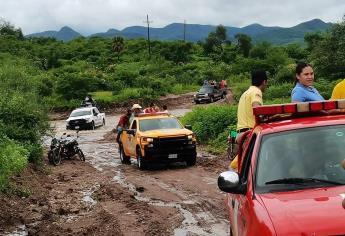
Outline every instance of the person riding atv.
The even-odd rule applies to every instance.
[[[83,107],[88,107],[92,106],[97,107],[97,103],[96,102],[89,93],[82,102],[81,105]]]

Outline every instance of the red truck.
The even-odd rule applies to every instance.
[[[246,132],[240,140],[238,171],[231,170],[221,173],[218,179],[218,188],[227,193],[226,202],[229,211],[230,229],[231,235],[345,235],[345,189],[345,171],[342,166],[345,156],[345,99],[335,101],[329,101],[262,106],[253,109],[257,121],[254,129]]]

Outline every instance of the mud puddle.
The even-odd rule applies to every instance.
[[[211,168],[205,170],[202,166],[188,167],[177,165],[159,168],[148,171],[140,171],[136,165],[136,161],[132,161],[132,165],[121,165],[117,145],[114,140],[103,138],[114,128],[118,121],[119,115],[112,116],[106,116],[106,125],[93,130],[79,131],[78,142],[86,157],[86,161],[114,184],[131,193],[133,197],[132,203],[125,204],[136,204],[135,214],[127,212],[125,218],[117,218],[124,235],[138,235],[133,229],[127,231],[130,226],[125,224],[133,224],[133,216],[144,214],[148,210],[158,214],[153,217],[157,219],[167,216],[177,220],[173,222],[164,222],[169,225],[156,229],[150,229],[149,223],[144,220],[137,220],[138,228],[143,227],[146,235],[229,235],[229,230],[224,201],[224,195],[217,188],[216,183],[217,173]],[[86,185],[79,191],[80,201],[87,207],[80,211],[64,214],[60,219],[72,223],[78,221],[86,217],[90,217],[91,211],[96,211],[103,203],[98,201],[94,195],[100,191],[104,191],[104,186],[94,182],[91,186]],[[65,132],[72,135],[76,135],[75,131],[65,131],[65,120],[56,120],[52,122],[58,137]],[[169,112],[177,116],[182,116],[191,109],[180,108]],[[110,202],[105,208],[112,209],[115,204]],[[139,203],[143,203],[157,210],[150,210]],[[49,145],[51,138],[45,140],[46,145]],[[217,157],[209,157],[217,162]],[[207,158],[204,154],[197,157]]]

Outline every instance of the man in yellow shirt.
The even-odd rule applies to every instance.
[[[244,132],[251,129],[255,127],[255,117],[253,113],[253,108],[259,106],[263,105],[262,94],[267,88],[267,81],[268,79],[265,71],[261,70],[257,70],[252,72],[251,76],[252,84],[241,96],[238,105],[237,117],[238,121],[237,126],[237,130],[238,134],[236,138],[236,143],[240,139]],[[231,162],[230,167],[233,169],[237,169],[238,161],[238,156],[236,156],[234,160]]]
[[[345,79],[342,80],[342,81],[337,84],[334,88],[332,93],[331,100],[340,99],[345,99]]]

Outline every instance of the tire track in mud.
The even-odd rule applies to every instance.
[[[106,126],[97,129],[92,131],[80,131],[78,141],[86,157],[86,161],[105,175],[112,177],[112,181],[133,193],[134,199],[137,201],[146,203],[154,207],[159,207],[176,209],[183,218],[181,225],[174,228],[174,235],[229,235],[227,218],[213,210],[217,206],[218,212],[223,210],[224,206],[218,206],[212,203],[212,197],[204,193],[202,194],[194,192],[189,185],[186,189],[177,182],[172,182],[169,175],[166,183],[166,177],[164,172],[169,172],[170,176],[188,174],[190,171],[194,173],[200,171],[195,167],[188,168],[177,166],[167,170],[163,170],[143,171],[138,170],[136,166],[136,161],[132,161],[132,165],[122,165],[120,161],[117,144],[104,140],[102,137],[112,130],[113,126],[108,124],[116,124],[118,116],[107,117]],[[205,185],[216,186],[216,180],[212,175],[209,176],[199,178]],[[93,205],[96,204],[92,198],[91,189],[97,189],[97,185],[85,191],[89,193],[84,195],[83,200]],[[65,125],[64,121],[55,121],[55,125],[57,134],[64,132]],[[154,191],[150,191],[152,186],[154,186]],[[204,176],[208,173],[203,171]],[[221,201],[220,204],[225,204]]]

